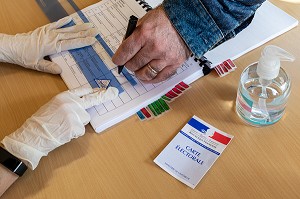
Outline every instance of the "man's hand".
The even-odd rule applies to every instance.
[[[68,142],[72,139],[81,136],[85,133],[85,125],[89,123],[90,119],[90,115],[84,110],[96,105],[97,105],[109,100],[116,98],[118,94],[118,90],[114,87],[109,87],[105,92],[98,89],[84,88],[63,92],[55,97],[49,102],[43,106],[33,115],[17,130],[13,133],[5,137],[2,142],[6,150],[23,161],[29,168],[34,169],[36,168],[42,156],[46,156],[52,150]]]
[[[60,28],[72,21],[72,17],[66,17],[58,21],[38,28],[32,32],[14,35],[0,34],[0,62],[6,62],[20,65],[24,67],[44,72],[55,74],[61,74],[61,68],[56,64],[50,61],[44,59],[45,56],[57,53],[63,51],[86,46],[91,45],[96,42],[95,36],[98,34],[98,30],[91,24],[83,24],[65,28]]]
[[[134,32],[125,40],[122,43],[116,52],[112,59],[115,64],[120,65],[125,65],[130,71],[134,72],[137,78],[147,83],[155,83],[163,81],[173,75],[176,71],[191,54],[191,52],[188,48],[169,20],[161,6],[160,6],[155,9],[150,11],[142,18],[138,22],[138,24]]]

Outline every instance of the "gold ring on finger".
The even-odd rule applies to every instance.
[[[147,67],[150,71],[150,72],[156,76],[158,73],[154,68],[153,69],[149,63],[148,62]]]

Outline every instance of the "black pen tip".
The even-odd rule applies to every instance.
[[[132,15],[130,16],[130,20],[134,20],[137,21],[138,19],[136,16]]]

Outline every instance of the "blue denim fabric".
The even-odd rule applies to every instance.
[[[195,56],[199,58],[205,53],[223,42],[233,37],[250,24],[254,16],[255,12],[265,0],[164,0],[162,4],[163,7],[170,20],[187,45]]]

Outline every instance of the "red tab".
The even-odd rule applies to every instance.
[[[175,87],[180,90],[183,91],[186,89],[184,88],[178,84],[175,86]]]
[[[231,138],[225,136],[217,132],[214,132],[213,136],[210,136],[211,138],[225,145],[226,145],[230,142]]]
[[[183,82],[180,82],[179,85],[185,88],[189,88],[189,86]]]
[[[236,68],[236,66],[231,59],[229,59],[225,61],[227,62],[232,66],[230,67]]]
[[[167,94],[171,95],[173,98],[179,96],[171,90],[171,92],[170,90]]]
[[[175,97],[171,95],[172,94],[166,93],[165,96],[171,99]]]
[[[148,119],[149,117],[150,119],[151,115],[147,110],[146,108],[142,108],[141,111]]]
[[[214,68],[220,77],[222,77],[228,74],[236,69],[236,67],[232,60],[229,59],[225,61],[216,66],[214,67],[216,68]]]
[[[172,89],[176,94],[181,94],[182,92],[178,89],[175,87]]]
[[[224,73],[228,73],[229,71],[223,63],[222,63],[219,65],[224,72]]]

